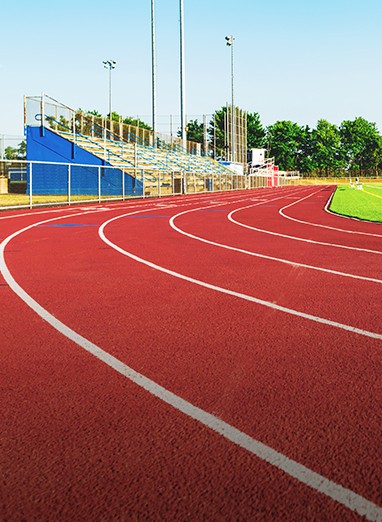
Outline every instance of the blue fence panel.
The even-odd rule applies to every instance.
[[[67,176],[67,166],[63,165],[33,163],[27,165],[27,194],[30,194],[31,174],[32,169],[32,193],[42,195],[65,195],[68,193]]]
[[[122,171],[118,169],[113,169],[103,167],[102,166],[100,170],[101,174],[101,192],[102,196],[122,196],[123,191],[122,188]]]
[[[88,166],[70,165],[70,187],[71,195],[81,196],[81,195],[85,196],[89,195],[96,196],[98,195],[98,166]]]

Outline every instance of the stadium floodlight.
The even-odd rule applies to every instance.
[[[179,11],[180,33],[180,101],[181,123],[181,133],[182,145],[183,149],[186,149],[187,145],[186,115],[185,110],[185,95],[184,60],[184,4],[183,0],[179,0]]]
[[[233,35],[225,36],[226,44],[227,46],[231,47],[231,162],[235,162],[236,158],[235,149],[235,118],[234,95],[234,41],[235,39]]]
[[[151,32],[152,54],[152,126],[154,142],[154,148],[156,148],[156,87],[156,49],[155,26],[155,0],[151,0]]]
[[[109,114],[110,122],[112,119],[112,91],[111,72],[114,68],[115,70],[116,62],[117,61],[111,60],[105,60],[104,62],[103,60],[104,68],[109,70]]]

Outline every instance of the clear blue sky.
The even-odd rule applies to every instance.
[[[184,0],[185,18],[185,51],[186,111],[190,118],[210,114],[230,100],[230,51],[223,38],[232,33],[235,37],[235,103],[247,111],[259,113],[265,126],[283,118],[314,126],[320,117],[336,124],[360,115],[376,123],[382,132],[382,0],[376,0],[252,0]],[[108,72],[103,68],[102,60],[115,59],[118,67],[113,71],[113,109],[123,115],[141,116],[151,124],[151,69],[150,0],[68,0],[64,2],[39,0],[32,1],[20,0],[16,2],[5,1],[1,9],[0,58],[0,134],[23,134],[22,95],[39,95],[44,92],[71,107],[108,113]],[[156,0],[157,66],[157,111],[159,116],[179,115],[179,0]]]

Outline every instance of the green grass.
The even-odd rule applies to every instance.
[[[362,190],[348,186],[341,186],[337,188],[330,207],[330,210],[339,214],[365,220],[376,222],[382,222],[382,184],[364,184]]]
[[[0,194],[0,207],[27,206],[29,205],[29,195],[23,194]],[[49,195],[44,196],[40,195],[33,196],[33,204],[43,204],[50,205],[48,204],[67,203],[67,196]],[[71,199],[72,202],[79,201],[98,201],[98,196],[81,195],[79,196],[72,196]]]

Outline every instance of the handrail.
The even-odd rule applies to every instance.
[[[89,136],[85,135],[82,134],[77,132],[76,135],[86,139],[88,142],[92,143],[98,147],[99,149],[103,150],[103,147],[102,147],[96,142],[90,139]],[[70,131],[70,127],[67,126],[61,122],[59,122],[53,118],[49,116],[46,116],[45,119],[49,121],[52,121],[58,124],[58,125],[67,129]],[[127,160],[126,160],[121,156],[107,149],[108,153],[119,158],[120,158],[125,162],[130,164],[130,166],[135,167],[132,163]]]
[[[80,123],[82,119],[91,126],[95,124],[106,131],[110,137],[117,141],[123,141],[127,143],[130,141],[124,139],[124,137],[116,133],[106,126],[111,123],[111,127],[118,125],[129,128],[127,132],[134,139],[130,140],[134,143],[145,142],[149,146],[153,147],[155,141],[169,147],[176,145],[178,151],[178,140],[180,144],[182,139],[159,133],[155,133],[151,130],[125,123],[100,116],[91,115],[81,110],[75,110],[53,98],[48,95],[44,94],[41,96],[35,96],[25,97],[26,101],[31,100],[41,105],[48,105],[68,111],[70,115],[69,120],[72,121],[74,116],[74,121]],[[193,141],[187,140],[191,150],[196,149],[199,144]],[[149,140],[141,138],[139,135],[143,131],[149,138]],[[99,117],[106,125],[101,125],[96,121]],[[188,149],[183,149],[182,152],[189,155]],[[26,120],[23,124],[27,125]],[[27,117],[25,113],[25,121]],[[130,129],[134,129],[132,133]],[[50,101],[45,102],[45,99]]]

